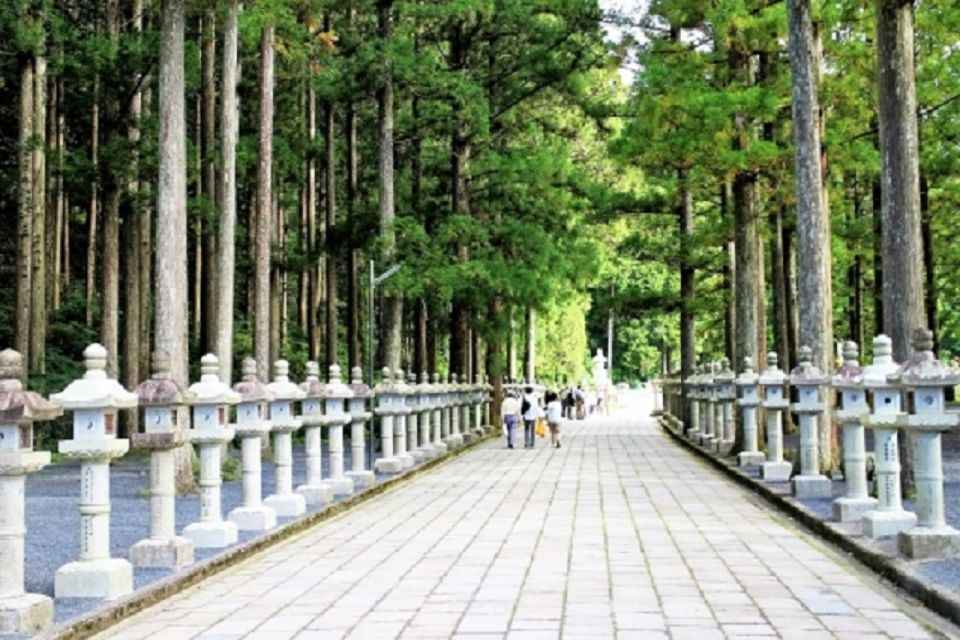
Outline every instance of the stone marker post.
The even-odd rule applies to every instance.
[[[757,411],[760,403],[759,390],[759,377],[754,371],[751,357],[745,357],[743,363],[743,370],[735,382],[740,391],[740,397],[737,401],[741,408],[743,431],[743,450],[738,455],[738,463],[740,467],[761,466],[764,461],[764,454],[758,450],[758,440]]]
[[[383,367],[381,383],[375,387],[377,406],[374,413],[380,417],[381,433],[381,457],[375,461],[375,471],[382,473],[398,473],[402,468],[401,461],[394,455],[394,438],[395,418],[401,402],[397,387],[392,379],[392,371],[387,367]]]
[[[786,375],[778,366],[778,353],[770,351],[767,355],[767,367],[758,378],[764,392],[763,404],[766,414],[767,456],[761,468],[761,478],[769,482],[787,482],[792,472],[792,463],[783,461],[783,438],[782,413],[789,408],[789,400],[785,389]]]
[[[898,425],[916,436],[916,457],[913,472],[916,488],[916,508],[917,522],[915,527],[899,533],[898,542],[901,553],[912,559],[939,558],[953,558],[960,555],[960,531],[947,525],[945,517],[941,434],[957,426],[958,414],[946,412],[945,390],[960,383],[960,372],[937,359],[933,351],[933,333],[925,328],[917,328],[912,335],[912,355],[896,374],[889,377],[890,381],[912,395],[912,413],[898,415]]]
[[[442,406],[443,400],[442,387],[439,381],[439,376],[435,371],[432,376],[432,383],[430,386],[429,399],[429,403],[432,408],[433,438],[433,446],[438,455],[446,454],[448,448],[445,439],[447,435],[446,432],[446,426],[443,421],[443,413]]]
[[[471,409],[472,397],[471,399],[472,386],[469,381],[468,375],[464,374],[460,378],[459,392],[461,416],[460,421],[460,432],[464,442],[469,443],[475,440],[477,436],[472,427],[471,422]]]
[[[812,362],[812,350],[807,346],[801,346],[798,356],[798,365],[789,375],[789,383],[798,390],[798,401],[792,405],[793,412],[799,415],[800,429],[800,449],[801,473],[792,479],[792,492],[795,497],[809,499],[832,497],[832,481],[820,473],[819,463],[817,423],[819,416],[825,411],[825,404],[822,399],[822,389],[830,382],[829,377],[822,372]]]
[[[406,399],[406,406],[409,412],[407,419],[407,451],[413,458],[414,464],[419,464],[425,460],[425,454],[421,446],[417,445],[420,433],[419,429],[420,415],[420,397],[416,374],[410,370],[407,375],[407,383],[408,393]]]
[[[834,415],[841,424],[843,431],[843,449],[845,496],[833,500],[832,511],[833,519],[842,522],[860,521],[866,513],[876,508],[877,500],[868,496],[864,428],[861,422],[862,418],[869,413],[869,406],[866,399],[866,391],[863,386],[863,370],[858,361],[858,348],[855,342],[847,341],[843,343],[842,352],[844,360],[833,376],[832,385],[839,393],[842,408],[837,409]]]
[[[484,428],[483,413],[486,391],[486,386],[483,377],[477,373],[472,396],[474,404],[474,431],[478,437],[482,437],[487,432]]]
[[[184,390],[170,375],[170,354],[159,349],[152,354],[152,377],[140,385],[137,390],[139,405],[144,408],[143,433],[132,433],[132,443],[135,448],[150,450],[150,518],[149,537],[134,544],[128,556],[135,567],[177,569],[192,563],[194,559],[194,545],[190,539],[176,535],[175,518],[175,503],[176,491],[174,450],[186,442],[187,428],[178,423],[178,416],[187,414],[184,408],[193,404],[195,397],[192,392]]]
[[[411,412],[407,404],[408,398],[412,390],[406,382],[404,371],[398,368],[394,372],[394,380],[397,396],[394,428],[395,454],[401,465],[402,470],[412,468],[414,464],[414,458],[407,450],[407,440],[408,434],[407,419]]]
[[[326,385],[319,379],[319,364],[310,360],[306,365],[306,377],[300,388],[304,395],[301,404],[301,421],[304,431],[304,444],[306,459],[306,482],[296,488],[296,492],[303,496],[307,505],[319,506],[327,504],[333,500],[333,490],[330,484],[322,480],[322,426],[325,421],[322,404]]]
[[[350,388],[353,396],[348,401],[351,418],[351,469],[345,475],[353,480],[355,488],[365,488],[371,486],[375,479],[373,471],[366,469],[366,457],[365,442],[366,424],[371,418],[371,413],[366,410],[366,403],[372,396],[372,390],[362,381],[362,367],[356,366],[351,371],[351,381]]]
[[[681,385],[687,388],[687,401],[689,405],[689,412],[690,424],[686,426],[688,439],[692,441],[699,441],[702,432],[699,411],[699,367],[695,367],[693,372],[688,378],[681,380]],[[682,411],[675,415],[676,418],[682,420]]]
[[[720,455],[727,456],[732,450],[735,439],[734,406],[736,399],[736,373],[731,369],[728,358],[723,358],[720,371],[716,375],[715,380],[721,417],[719,430],[719,439],[715,441],[716,450]]]
[[[353,393],[350,387],[341,381],[341,373],[339,365],[335,363],[329,367],[329,381],[324,390],[325,408],[325,423],[328,429],[329,473],[329,482],[335,496],[351,495],[354,490],[354,480],[344,474],[344,455],[343,432],[344,425],[350,423],[352,419],[347,410],[347,403],[353,398]]]
[[[419,445],[418,449],[421,453],[422,459],[427,460],[436,457],[437,453],[431,440],[431,419],[432,410],[430,402],[430,393],[429,376],[426,372],[420,373],[419,383],[416,387],[417,391],[417,410],[419,413],[418,423],[419,431]]]
[[[64,411],[58,403],[47,401],[38,394],[24,389],[20,381],[24,374],[22,356],[18,352],[8,349],[0,352],[0,511],[4,520],[0,533],[0,556],[4,560],[0,567],[0,634],[33,634],[48,628],[53,623],[53,601],[44,595],[25,592],[25,483],[27,474],[40,470],[50,462],[50,452],[33,450],[33,422],[56,419]]]
[[[54,580],[55,598],[99,598],[111,600],[133,591],[132,566],[128,560],[110,557],[110,460],[126,454],[129,444],[127,440],[116,438],[117,411],[137,408],[137,395],[126,390],[115,380],[108,378],[106,372],[107,351],[101,344],[91,344],[84,352],[86,371],[83,378],[73,382],[62,392],[50,398],[73,413],[73,439],[59,441],[59,451],[68,459],[80,459],[80,552],[78,560],[62,566],[56,572]]]
[[[715,366],[713,362],[709,362],[701,379],[702,391],[701,419],[704,423],[704,431],[700,441],[701,446],[710,450],[714,449],[714,442],[717,438],[716,409],[717,403],[716,386],[714,378],[715,374]]]
[[[460,406],[461,402],[460,398],[458,377],[456,373],[450,373],[447,388],[448,395],[447,406],[447,411],[449,416],[450,432],[450,439],[454,446],[461,446],[464,441],[460,427]]]
[[[915,525],[917,521],[916,515],[903,509],[901,493],[897,427],[898,417],[901,413],[901,391],[888,381],[888,376],[895,374],[900,366],[892,360],[892,340],[883,334],[873,340],[873,363],[863,368],[863,385],[872,394],[872,412],[862,418],[862,423],[873,430],[875,454],[875,478],[878,500],[877,509],[863,515],[862,526],[864,535],[873,539],[894,535]]]
[[[261,468],[262,438],[269,435],[271,427],[270,421],[266,416],[267,402],[273,399],[270,392],[257,376],[257,363],[252,357],[245,357],[242,363],[242,379],[234,385],[234,390],[240,397],[237,413],[236,433],[241,439],[242,482],[243,500],[242,505],[232,510],[228,515],[228,519],[236,524],[241,531],[262,531],[274,528],[277,523],[277,515],[274,509],[262,503],[262,472]]]
[[[274,365],[274,380],[266,386],[272,397],[269,405],[275,467],[275,493],[264,499],[264,504],[274,509],[277,515],[283,517],[298,517],[306,512],[306,502],[304,496],[293,491],[292,469],[293,465],[292,448],[292,434],[302,426],[301,419],[295,416],[294,402],[303,399],[305,395],[296,384],[289,379],[289,363],[281,358]]]
[[[240,396],[219,378],[220,365],[218,357],[213,354],[207,354],[201,358],[201,380],[191,385],[190,392],[194,394],[193,417],[188,437],[197,448],[200,465],[200,520],[185,527],[182,535],[192,541],[195,548],[223,548],[236,543],[238,539],[238,530],[235,522],[223,521],[221,501],[222,471],[221,448],[233,439],[236,430],[230,425],[230,409],[240,401]]]

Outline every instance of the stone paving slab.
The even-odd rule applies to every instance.
[[[635,417],[598,418],[565,426],[564,447],[551,450],[540,440],[535,450],[506,449],[501,441],[489,443],[153,607],[99,636],[118,640],[165,639],[461,638],[465,639],[602,638],[915,638],[950,637],[956,630],[912,606],[693,457],[670,442],[653,421]]]

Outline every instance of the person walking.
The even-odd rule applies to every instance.
[[[524,423],[525,448],[534,448],[535,444],[535,427],[537,419],[541,416],[539,402],[532,386],[526,386],[521,403],[521,411]]]
[[[521,404],[515,392],[511,391],[504,399],[501,406],[501,412],[503,423],[503,427],[507,440],[507,446],[510,450],[514,448],[514,442],[517,426],[521,418]]]
[[[548,392],[546,396],[546,417],[551,439],[551,444],[556,448],[560,448],[560,423],[562,416],[562,405],[557,394],[553,392]]]

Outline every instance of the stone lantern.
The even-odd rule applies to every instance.
[[[874,481],[877,491],[878,502],[876,509],[865,514],[861,521],[864,535],[873,539],[893,535],[913,527],[917,521],[916,514],[903,510],[900,482],[901,467],[899,460],[897,426],[901,408],[901,390],[888,382],[888,376],[898,373],[899,365],[892,360],[892,340],[883,334],[873,340],[873,362],[863,369],[863,386],[872,394],[872,412],[862,418],[862,424],[873,430],[875,457]]]
[[[767,367],[761,374],[758,380],[764,391],[762,403],[766,413],[767,458],[761,467],[761,478],[770,482],[787,482],[792,472],[792,463],[783,461],[783,436],[782,413],[789,408],[789,399],[786,392],[786,375],[778,366],[778,354],[772,351],[767,354]]]
[[[714,448],[714,442],[717,438],[716,433],[717,429],[715,408],[717,404],[715,379],[715,364],[711,362],[706,365],[700,380],[701,388],[701,405],[700,416],[703,427],[700,444],[709,450]]]
[[[818,419],[825,409],[825,404],[822,398],[822,390],[830,381],[829,377],[812,363],[812,350],[807,346],[801,346],[798,356],[798,365],[789,375],[789,383],[797,389],[798,401],[792,405],[793,412],[799,415],[801,473],[792,479],[793,496],[800,498],[832,498],[832,481],[820,473],[818,442]]]
[[[84,352],[86,371],[83,378],[72,382],[63,392],[53,395],[51,399],[73,413],[73,438],[59,442],[59,452],[69,459],[80,459],[80,552],[78,560],[64,565],[57,570],[54,580],[55,598],[99,598],[111,600],[132,591],[132,565],[127,559],[110,558],[110,460],[124,455],[128,451],[129,441],[116,438],[117,410],[137,408],[137,394],[128,392],[116,380],[108,378],[106,373],[107,351],[101,344],[91,344]]]
[[[698,441],[701,436],[701,428],[699,410],[699,386],[698,388],[699,367],[695,366],[691,374],[680,381],[681,385],[686,388],[686,397],[689,408],[689,416],[690,424],[686,426],[688,439],[692,441]],[[682,418],[682,414],[676,417]]]
[[[424,459],[431,459],[437,456],[437,452],[432,442],[431,435],[431,417],[432,413],[431,398],[431,386],[429,383],[429,374],[424,372],[419,375],[419,383],[417,386],[417,394],[418,400],[417,407],[420,413],[418,418],[419,436],[419,449],[422,453]]]
[[[401,462],[394,454],[394,438],[395,418],[402,402],[403,402],[397,388],[392,379],[392,372],[388,366],[383,368],[381,381],[374,390],[377,404],[374,414],[380,417],[381,433],[381,457],[375,461],[374,467],[377,472],[384,473],[397,473],[402,470]]]
[[[235,522],[223,521],[221,501],[222,469],[221,448],[233,439],[236,430],[230,425],[230,411],[240,400],[240,396],[219,378],[220,365],[218,357],[212,353],[201,357],[201,380],[190,387],[190,392],[194,394],[193,417],[188,437],[197,448],[200,465],[200,521],[191,524],[184,528],[183,535],[192,541],[195,548],[223,548],[236,543],[238,539],[238,530]]]
[[[443,403],[442,387],[438,373],[434,372],[432,376],[432,382],[429,393],[429,403],[432,408],[433,438],[433,446],[438,455],[445,454],[448,450],[448,446],[446,442],[446,426],[443,419],[442,401]]]
[[[0,567],[0,634],[34,634],[50,626],[53,621],[53,601],[45,595],[26,593],[24,575],[25,545],[25,483],[27,474],[38,471],[50,462],[50,452],[33,450],[33,422],[51,420],[61,415],[63,410],[59,404],[47,401],[38,394],[24,389],[20,381],[23,374],[22,356],[18,352],[8,349],[0,352],[0,511],[5,521],[5,535],[0,536],[0,556],[5,560]]]
[[[186,408],[193,404],[195,397],[192,392],[184,390],[170,375],[171,362],[169,352],[158,350],[152,354],[152,377],[140,385],[137,390],[139,405],[144,409],[143,432],[131,434],[134,448],[150,450],[150,536],[131,546],[129,558],[135,567],[176,569],[192,563],[194,559],[194,545],[190,539],[176,535],[175,518],[175,450],[187,440],[187,428],[178,423],[179,417],[188,415]]]
[[[945,518],[941,435],[958,425],[958,414],[946,412],[945,390],[960,384],[960,372],[937,359],[933,351],[933,334],[929,329],[917,328],[912,335],[912,354],[897,373],[887,379],[911,395],[912,412],[908,414],[902,413],[897,418],[900,427],[914,434],[916,441],[916,458],[913,471],[916,488],[916,527],[900,532],[898,540],[901,553],[912,559],[937,558],[952,558],[960,555],[960,531],[948,526]]]
[[[489,374],[484,381],[483,408],[484,417],[482,426],[485,427],[485,431],[491,430],[494,428],[491,414],[491,410],[493,399],[494,388],[491,382]]]
[[[764,463],[764,454],[758,450],[758,438],[757,409],[760,403],[759,388],[759,377],[752,368],[753,363],[751,357],[745,357],[743,370],[735,382],[740,391],[740,396],[738,403],[741,408],[743,427],[743,451],[738,454],[738,462],[740,467],[758,466]]]
[[[408,429],[407,422],[411,410],[407,405],[408,398],[412,390],[406,382],[404,371],[398,368],[394,372],[394,383],[397,396],[394,423],[394,448],[395,456],[400,460],[401,468],[406,469],[412,468],[414,464],[414,458],[407,450]]]
[[[870,412],[863,383],[863,370],[858,361],[858,347],[855,342],[847,341],[842,344],[843,363],[837,369],[832,380],[832,385],[839,393],[842,406],[833,413],[841,424],[843,432],[843,451],[845,490],[845,496],[833,500],[832,511],[833,519],[841,522],[860,521],[866,513],[876,508],[877,500],[868,496],[864,428],[860,420]]]
[[[486,391],[486,386],[484,378],[478,373],[475,378],[475,382],[472,395],[474,404],[474,431],[478,437],[483,437],[486,432],[484,426],[483,409],[485,401]]]
[[[328,431],[329,475],[328,482],[332,488],[334,495],[339,496],[352,494],[354,490],[354,482],[350,477],[346,477],[344,471],[344,459],[343,426],[352,422],[352,418],[347,409],[347,404],[353,396],[352,389],[341,381],[341,373],[339,365],[335,363],[329,367],[329,381],[324,390],[325,410],[325,421]]]
[[[409,412],[407,419],[407,451],[413,458],[414,464],[418,464],[424,461],[426,457],[422,444],[418,447],[420,414],[420,395],[417,383],[417,375],[411,370],[407,375],[407,381],[408,393],[406,399],[406,405]]]
[[[470,384],[468,374],[460,375],[459,393],[461,406],[460,431],[461,435],[466,443],[472,442],[477,437],[471,426],[472,385]]]
[[[361,367],[357,366],[351,370],[351,382],[350,386],[352,395],[348,402],[351,419],[351,470],[347,472],[346,476],[352,479],[356,488],[365,488],[371,486],[375,479],[373,471],[366,469],[365,424],[371,420],[371,413],[366,410],[365,404],[373,395],[372,391],[363,381]]]
[[[457,392],[457,374],[452,372],[448,374],[447,383],[444,388],[444,405],[445,419],[447,426],[447,438],[448,448],[454,448],[463,445],[463,439],[459,429],[459,417],[457,409],[458,405]]]
[[[277,513],[273,508],[262,504],[262,474],[261,469],[262,439],[270,434],[271,422],[267,417],[267,403],[272,399],[272,395],[265,385],[257,378],[257,363],[252,357],[245,357],[242,363],[242,379],[234,385],[234,389],[240,396],[237,412],[236,433],[241,439],[242,482],[243,500],[242,505],[232,510],[228,515],[228,519],[237,524],[240,531],[262,531],[274,528],[277,524]]]
[[[313,360],[306,363],[306,377],[300,388],[304,395],[301,404],[301,421],[304,431],[306,462],[306,479],[304,484],[297,487],[296,492],[303,496],[308,505],[319,506],[327,504],[333,500],[332,486],[322,481],[322,438],[321,429],[325,419],[323,413],[323,400],[325,385],[319,378],[319,364]]]
[[[303,422],[294,413],[294,402],[301,400],[306,396],[297,385],[289,379],[289,363],[282,359],[274,363],[274,380],[266,386],[272,397],[269,401],[271,429],[273,440],[275,471],[275,493],[264,499],[264,504],[274,509],[277,515],[283,517],[298,517],[306,512],[306,502],[304,496],[293,491],[292,466],[292,434],[301,428]]]
[[[723,357],[720,370],[715,377],[715,382],[717,386],[717,394],[722,416],[721,424],[717,429],[721,436],[719,440],[715,442],[717,452],[723,455],[729,454],[733,447],[735,438],[734,410],[734,403],[737,397],[736,374],[730,367],[730,361]]]

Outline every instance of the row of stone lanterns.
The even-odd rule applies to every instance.
[[[376,395],[362,380],[360,368],[354,368],[350,384],[342,383],[338,365],[331,365],[327,384],[320,381],[317,363],[308,363],[306,380],[299,386],[290,380],[287,361],[276,362],[274,380],[264,385],[256,376],[256,362],[248,357],[242,363],[242,378],[232,389],[218,377],[219,360],[210,353],[201,359],[201,380],[184,390],[171,376],[169,355],[159,350],[152,357],[152,377],[131,393],[106,374],[107,350],[95,343],[84,351],[86,374],[49,400],[22,388],[22,357],[12,350],[0,351],[0,513],[7,524],[0,539],[0,632],[33,633],[52,623],[52,601],[46,596],[24,593],[24,491],[26,475],[49,464],[49,453],[33,451],[33,422],[53,419],[66,410],[73,412],[72,438],[59,443],[60,454],[80,461],[80,557],[57,570],[54,581],[55,597],[114,599],[133,590],[133,566],[177,568],[193,562],[193,548],[222,548],[238,542],[238,531],[261,531],[276,527],[277,518],[303,515],[307,505],[320,505],[374,483],[374,472],[365,468],[365,424],[372,417],[365,404]],[[420,385],[405,383],[402,372],[384,371],[384,381],[376,388],[377,413],[381,418],[383,456],[376,467],[383,472],[400,471],[462,442],[464,434],[482,432],[484,406],[489,413],[490,387],[478,379],[476,384],[441,383],[435,373],[432,385],[423,374]],[[149,536],[131,547],[130,560],[110,557],[110,461],[126,453],[131,442],[116,437],[119,410],[143,408],[143,432],[130,435],[134,447],[151,451]],[[200,520],[186,526],[178,537],[175,525],[175,450],[188,440],[196,446],[200,463]],[[241,440],[242,504],[223,518],[221,500],[223,447],[236,436]],[[273,495],[261,499],[262,440],[272,434],[277,486]],[[305,428],[306,482],[293,489],[292,434]],[[351,427],[352,469],[345,471],[343,428]],[[321,428],[327,428],[329,475],[322,478]],[[231,408],[236,407],[236,423],[230,423]]]
[[[749,359],[745,359],[743,371],[736,380],[742,419],[743,451],[738,454],[741,467],[760,465],[760,479],[769,482],[791,482],[792,494],[799,498],[833,498],[833,484],[819,469],[817,422],[826,408],[827,388],[837,390],[839,402],[835,417],[843,429],[843,467],[846,493],[832,502],[834,520],[861,523],[864,536],[875,538],[898,535],[899,550],[909,558],[954,557],[960,555],[960,532],[946,524],[944,505],[941,434],[957,426],[960,415],[946,410],[945,390],[960,383],[960,372],[935,358],[931,331],[917,328],[912,337],[912,355],[903,365],[893,362],[891,340],[882,334],[873,341],[873,363],[861,368],[857,345],[846,341],[842,347],[843,362],[831,376],[814,366],[810,348],[801,347],[796,368],[788,374],[778,368],[777,354],[770,352],[764,372],[757,376]],[[677,411],[680,385],[685,385],[691,405],[687,437],[716,451],[717,420],[726,425],[726,414],[717,410],[727,397],[721,389],[729,380],[709,364],[683,381],[665,381],[663,387],[675,396],[664,404]],[[900,488],[899,429],[910,433],[916,438],[914,469],[916,492],[916,514],[904,509]],[[792,475],[793,465],[783,460],[783,414],[790,409],[798,416],[800,425],[800,474]],[[865,428],[873,431],[876,499],[868,494]],[[758,406],[765,412],[767,449],[765,457],[757,448]],[[796,390],[796,402],[790,403],[790,387]]]

